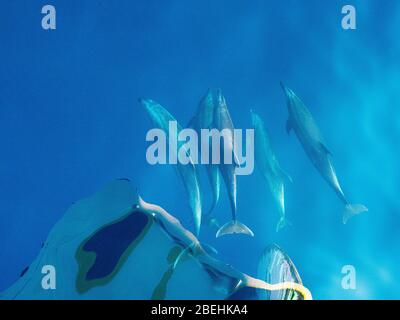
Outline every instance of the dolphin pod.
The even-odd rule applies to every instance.
[[[219,89],[213,90],[209,89],[200,102],[196,113],[187,125],[201,135],[201,129],[223,131],[231,133],[223,136],[225,146],[220,148],[220,159],[225,159],[224,152],[230,152],[234,160],[230,163],[221,160],[219,164],[207,163],[205,167],[212,192],[212,200],[209,210],[203,218],[203,223],[219,228],[216,234],[216,238],[229,234],[241,233],[254,237],[253,231],[237,219],[237,181],[235,169],[240,165],[238,158],[235,153],[234,126],[224,97]],[[305,152],[315,167],[345,205],[342,220],[345,225],[352,216],[368,211],[367,207],[361,204],[352,204],[347,201],[339,182],[331,160],[331,154],[325,143],[321,133],[309,110],[293,91],[281,83],[282,88],[285,94],[289,115],[286,126],[286,132],[294,131]],[[251,110],[251,117],[255,140],[255,158],[259,173],[263,176],[278,207],[280,216],[275,230],[278,231],[288,224],[285,209],[285,181],[291,181],[290,176],[282,169],[271,145],[270,139],[264,122],[259,115]],[[193,217],[197,237],[202,223],[202,200],[199,184],[199,177],[196,164],[191,161],[186,166],[178,162],[177,169],[185,188]],[[140,100],[153,122],[161,129],[168,133],[168,125],[170,121],[176,122],[175,118],[164,108],[152,100]],[[227,191],[231,209],[232,220],[220,227],[217,221],[212,215],[220,198],[222,179]],[[179,142],[178,148],[185,148],[184,142]],[[178,133],[183,129],[178,124]],[[209,140],[207,145],[211,152]],[[201,139],[201,143],[206,142]],[[209,135],[208,139],[212,139]]]
[[[284,184],[286,180],[291,181],[291,177],[281,168],[276,155],[273,150],[269,136],[263,120],[262,120],[260,116],[251,110],[252,124],[254,129],[255,143],[255,156],[256,164],[262,176],[266,181],[276,203],[277,203],[280,215],[280,219],[275,230],[278,231],[287,225],[287,220],[285,216],[285,205],[284,194],[285,186]]]
[[[230,134],[223,136],[224,140],[224,147],[220,147],[220,159],[225,159],[225,152],[230,152],[235,160],[230,163],[226,163],[222,161],[218,164],[211,164],[207,165],[208,176],[213,190],[213,202],[206,218],[209,225],[218,225],[216,219],[210,216],[218,201],[220,193],[221,176],[227,189],[232,215],[232,220],[219,228],[216,234],[216,238],[229,234],[241,233],[254,237],[254,233],[245,225],[237,220],[236,214],[237,208],[236,200],[237,194],[237,183],[235,170],[239,164],[239,160],[235,154],[235,147],[233,137],[233,132],[234,128],[225,100],[220,90],[211,91],[210,90],[200,104],[198,112],[188,125],[198,132],[202,129],[216,129],[220,132],[227,129]],[[193,215],[193,219],[195,226],[195,234],[199,235],[202,218],[202,206],[198,174],[196,166],[193,161],[186,165],[177,162],[178,172],[185,187]],[[169,122],[176,122],[175,118],[163,107],[154,101],[149,99],[147,100],[141,99],[139,100],[155,124],[166,133],[169,132]],[[178,149],[185,148],[184,143],[178,141]],[[178,133],[182,130],[182,126],[178,125]],[[167,134],[167,139],[171,138]]]
[[[201,199],[198,175],[196,167],[192,160],[186,165],[177,162],[177,169],[180,177],[183,183],[189,200],[189,204],[192,212],[195,230],[195,233],[198,237],[200,231],[202,214]],[[148,99],[139,99],[140,103],[142,104],[152,120],[154,124],[167,133],[169,132],[169,121],[177,122],[173,116],[163,107],[155,101]],[[178,149],[185,147],[183,142],[178,142]],[[178,124],[178,133],[182,130],[181,126]]]
[[[237,183],[235,170],[239,163],[235,154],[235,148],[233,136],[234,126],[224,97],[220,89],[212,90],[210,89],[201,101],[197,112],[190,122],[190,126],[200,134],[201,129],[216,129],[221,133],[223,129],[230,134],[224,136],[224,140],[225,149],[221,145],[220,152],[220,160],[225,158],[224,152],[228,152],[233,156],[234,160],[230,163],[225,163],[221,160],[219,164],[208,163],[206,168],[213,195],[212,203],[208,213],[205,219],[211,224],[217,224],[216,219],[211,216],[211,212],[215,209],[220,196],[221,180],[221,176],[227,189],[232,215],[232,220],[219,228],[216,234],[216,238],[229,234],[240,233],[253,236],[253,232],[236,218],[237,206],[236,200],[237,196]]]
[[[289,114],[286,127],[288,133],[293,129],[307,155],[315,167],[326,181],[333,189],[339,198],[345,205],[342,220],[344,224],[352,217],[361,213],[368,211],[367,207],[361,204],[350,204],[347,200],[340,185],[334,168],[330,159],[331,153],[327,147],[320,131],[316,123],[309,110],[293,91],[281,83],[281,86],[286,96],[287,106]]]

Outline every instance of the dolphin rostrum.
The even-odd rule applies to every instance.
[[[345,205],[345,209],[343,215],[343,222],[345,225],[352,216],[368,211],[367,207],[361,204],[350,204],[345,197],[340,185],[330,158],[331,154],[324,141],[317,125],[310,112],[301,100],[297,97],[293,91],[285,86],[281,83],[282,87],[287,99],[287,105],[289,113],[289,117],[287,122],[286,129],[288,133],[293,129],[308,156],[313,164],[327,182],[334,190],[340,199]]]
[[[215,95],[213,90],[208,90],[207,94],[201,100],[196,114],[190,121],[188,127],[192,127],[198,134],[200,137],[202,129],[214,129],[214,115]],[[208,213],[203,216],[203,223],[211,225],[215,225],[219,228],[217,220],[211,215],[212,212],[215,208],[219,200],[220,194],[220,190],[221,180],[219,171],[218,164],[213,164],[210,160],[210,163],[205,165],[208,177],[209,182],[212,190],[212,202]],[[208,137],[208,141],[201,140],[201,144],[202,143],[208,142],[207,146],[209,146],[209,154],[211,154],[211,147],[210,143],[211,137]]]
[[[276,230],[277,232],[288,223],[285,215],[284,184],[285,180],[291,181],[290,176],[283,171],[273,150],[269,136],[266,128],[264,122],[259,115],[252,111],[251,112],[252,124],[254,129],[255,141],[255,158],[259,171],[266,181],[275,201],[278,205],[280,215],[280,219],[277,225]]]
[[[196,167],[189,155],[190,163],[186,164],[177,163],[177,169],[185,188],[189,200],[189,204],[192,212],[196,236],[198,236],[200,231],[202,213],[200,192],[198,175]],[[169,123],[173,121],[173,122],[177,123],[174,117],[163,107],[155,101],[148,99],[140,99],[140,101],[156,126],[163,130],[167,136],[168,141],[170,139],[169,134]],[[185,147],[183,142],[178,141],[178,150]],[[178,127],[177,134],[182,130],[181,126],[177,124]],[[172,137],[176,140],[177,140],[177,137]]]
[[[254,236],[254,233],[245,225],[237,220],[236,216],[237,206],[236,201],[237,189],[236,174],[235,170],[240,164],[235,152],[234,137],[234,127],[224,98],[220,90],[218,90],[216,99],[217,103],[214,109],[214,119],[215,127],[221,132],[228,132],[229,134],[223,136],[224,143],[220,148],[220,161],[219,168],[228,192],[232,215],[232,220],[225,224],[217,231],[216,236],[217,238],[227,234],[242,233],[250,236]],[[234,158],[230,163],[225,163],[225,152],[229,152]]]

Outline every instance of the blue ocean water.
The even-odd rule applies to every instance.
[[[226,98],[236,128],[249,128],[251,124],[249,109],[257,111],[265,120],[281,163],[293,179],[286,192],[287,215],[293,225],[276,234],[278,214],[268,189],[258,173],[238,178],[238,217],[255,231],[255,237],[233,236],[216,239],[211,230],[202,229],[201,239],[217,248],[221,258],[247,274],[256,275],[258,259],[266,245],[276,242],[288,253],[298,268],[304,283],[317,299],[400,299],[397,289],[400,245],[396,238],[400,228],[400,201],[397,195],[400,175],[397,137],[400,133],[400,119],[396,114],[400,93],[398,89],[400,4],[397,0],[349,1],[357,8],[357,30],[341,29],[341,9],[348,1],[289,0],[277,1],[162,1],[51,1],[57,10],[57,30],[45,31],[41,28],[41,3],[18,1],[1,2],[0,19],[1,61],[0,84],[0,133],[2,150],[0,164],[0,291],[15,282],[22,270],[34,259],[51,228],[73,202],[91,194],[114,178],[130,177],[146,201],[159,204],[182,220],[185,226],[191,229],[190,214],[182,184],[171,167],[148,165],[145,155],[147,145],[145,135],[152,125],[137,99],[144,97],[159,101],[184,125],[190,120],[207,88],[221,88]],[[352,202],[365,204],[370,212],[351,220],[345,227],[341,222],[342,204],[311,164],[295,136],[284,131],[287,114],[284,96],[279,86],[281,80],[298,94],[312,112],[333,155],[333,162],[345,193]],[[344,290],[341,285],[344,265],[353,265],[357,273],[357,290]],[[228,221],[231,212],[224,188],[223,197],[215,213],[221,221]]]

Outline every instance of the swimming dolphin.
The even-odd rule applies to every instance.
[[[264,122],[259,115],[252,111],[251,112],[252,124],[254,129],[255,141],[255,158],[257,166],[262,175],[266,181],[273,196],[278,206],[280,215],[280,219],[277,225],[276,230],[277,232],[287,224],[287,220],[285,217],[284,184],[285,179],[291,181],[290,175],[283,171],[272,148],[269,136],[266,128]]]
[[[188,126],[194,129],[198,134],[200,138],[201,135],[201,129],[214,129],[214,107],[215,103],[214,99],[215,95],[213,90],[208,90],[207,94],[201,100],[196,114],[190,121]],[[216,219],[212,217],[211,213],[215,208],[219,200],[220,194],[220,188],[221,182],[218,164],[212,164],[210,160],[210,163],[205,165],[208,177],[209,182],[212,190],[212,202],[208,213],[204,215],[203,219],[204,223],[210,225],[214,225],[219,227]],[[211,137],[208,142],[210,152],[211,150]],[[201,140],[203,144],[206,141]]]
[[[195,229],[195,233],[198,237],[200,231],[202,212],[198,175],[196,167],[191,159],[187,165],[181,164],[178,160],[177,169],[185,188],[189,200],[189,204],[192,212]],[[165,132],[169,141],[169,122],[174,121],[176,122],[175,118],[163,107],[155,101],[148,99],[141,99],[139,100],[146,110],[153,122],[157,126]],[[181,148],[185,148],[184,142],[178,141],[178,150]],[[177,135],[182,129],[181,127],[178,123],[178,130]]]
[[[234,142],[233,137],[234,127],[225,100],[220,90],[218,90],[216,98],[217,103],[214,109],[214,122],[217,129],[221,132],[225,129],[231,134],[224,136],[224,143],[221,144],[220,155],[220,160],[219,168],[228,192],[232,215],[232,220],[225,224],[217,231],[216,236],[217,238],[227,234],[242,233],[250,236],[254,236],[254,233],[245,225],[237,220],[236,215],[237,208],[236,199],[237,190],[236,173],[235,174],[236,167],[240,165],[237,157],[235,154]],[[227,145],[225,151],[230,152],[234,159],[231,164],[225,163],[224,159],[224,145]]]
[[[281,83],[281,87],[285,93],[287,100],[287,105],[289,113],[289,117],[287,122],[286,129],[288,133],[293,129],[308,156],[313,164],[327,182],[334,190],[340,199],[345,205],[345,209],[343,215],[343,222],[345,225],[352,216],[368,211],[368,208],[361,204],[350,204],[345,197],[340,185],[330,158],[331,153],[327,147],[317,126],[310,112],[300,99],[295,94],[292,90],[288,88]]]

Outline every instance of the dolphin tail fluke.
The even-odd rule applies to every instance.
[[[280,219],[276,227],[276,232],[278,232],[282,229],[287,226],[292,226],[292,223],[286,218],[280,218]]]
[[[245,225],[237,220],[232,220],[225,224],[218,230],[216,234],[216,238],[229,234],[245,234],[250,236],[253,237],[254,235],[250,228],[249,228]]]
[[[218,199],[213,199],[213,201],[209,209],[207,214],[205,214],[206,219],[211,220],[213,216],[212,212],[213,212],[217,205]]]
[[[368,211],[368,208],[365,206],[361,204],[347,204],[345,207],[345,209],[343,215],[343,224],[346,224],[349,219],[354,216]]]
[[[212,214],[208,213],[202,217],[203,225],[205,225],[211,228],[214,228],[219,229],[220,227],[220,225],[218,221]]]

